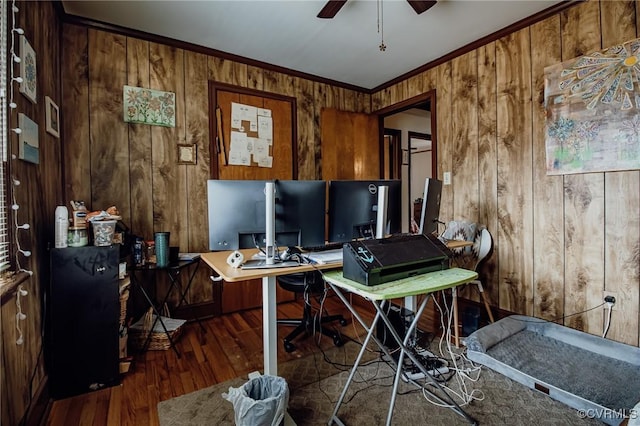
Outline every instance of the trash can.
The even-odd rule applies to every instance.
[[[463,313],[462,324],[462,329],[463,335],[468,336],[474,332],[479,328],[480,316],[480,308],[474,306],[470,306],[465,309]]]
[[[237,388],[230,387],[228,393],[223,393],[222,397],[232,403],[234,408],[235,425],[244,426],[269,425],[276,426],[282,424],[287,409],[289,397],[289,391],[287,383],[285,379],[279,376],[263,375],[251,379],[241,387]]]

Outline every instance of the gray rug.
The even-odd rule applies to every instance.
[[[468,391],[475,389],[476,395],[484,395],[483,400],[472,402],[464,407],[465,411],[481,424],[494,425],[572,425],[601,424],[592,420],[581,418],[576,411],[552,399],[546,395],[528,388],[491,370],[483,368],[478,382],[467,382]],[[327,424],[348,376],[348,365],[352,365],[359,347],[354,343],[348,343],[343,347],[330,349],[325,355],[315,354],[279,365],[279,375],[286,379],[290,390],[289,413],[298,426]],[[369,364],[358,369],[359,373],[350,387],[345,401],[338,412],[339,417],[346,425],[385,425],[393,380],[393,372],[387,364],[379,361],[377,353],[371,352],[366,355]],[[246,383],[247,378],[238,378],[159,403],[157,407],[161,426],[234,425],[234,411],[231,403],[220,396],[231,387],[239,387]],[[446,407],[438,407],[427,401],[420,390],[412,385],[402,382],[393,412],[392,424],[401,425],[417,424],[444,425],[468,424],[465,419]]]

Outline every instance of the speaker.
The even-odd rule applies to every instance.
[[[395,304],[390,303],[383,308],[393,327],[402,340],[404,339],[407,333],[409,327],[415,316],[414,312]],[[399,348],[399,344],[393,337],[387,326],[381,318],[375,323],[376,331],[376,336],[380,341],[389,351],[393,351]]]

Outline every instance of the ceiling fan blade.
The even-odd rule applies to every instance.
[[[342,7],[343,7],[347,0],[329,0],[318,14],[317,17],[320,18],[329,19],[333,18]]]
[[[417,14],[420,14],[426,11],[432,7],[438,2],[436,1],[429,1],[411,0],[407,0],[409,4],[410,4]]]

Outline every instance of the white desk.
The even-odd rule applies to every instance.
[[[229,266],[226,261],[231,251],[223,251],[219,252],[201,253],[202,260],[227,282],[235,282],[256,279],[262,279],[263,327],[264,370],[264,374],[277,375],[277,347],[278,343],[277,334],[276,280],[277,276],[322,269],[342,268],[342,263],[322,264],[304,264],[296,267],[261,269],[252,269],[248,270]],[[251,259],[253,255],[257,253],[257,249],[241,250],[245,259]]]
[[[370,287],[358,283],[343,277],[342,271],[329,271],[323,274],[326,281],[368,333],[340,397],[336,405],[329,423],[343,425],[337,415],[346,394],[369,342],[373,338],[383,352],[393,361],[394,359],[386,348],[374,334],[376,324],[380,319],[384,322],[401,349],[398,362],[396,364],[396,371],[386,424],[390,426],[399,382],[402,371],[404,356],[408,356],[427,378],[430,377],[426,369],[407,347],[409,337],[414,331],[428,301],[430,293],[456,287],[476,279],[478,275],[476,272],[458,268],[452,268],[411,277]],[[384,302],[392,299],[409,297],[418,295],[425,295],[404,338],[400,337],[384,311]],[[344,295],[343,291],[358,294],[371,302],[377,311],[371,324],[365,323]],[[472,424],[476,423],[448,394],[436,380],[431,381],[449,400],[444,400],[435,394],[431,395],[440,402],[449,405],[458,414],[462,416]]]

